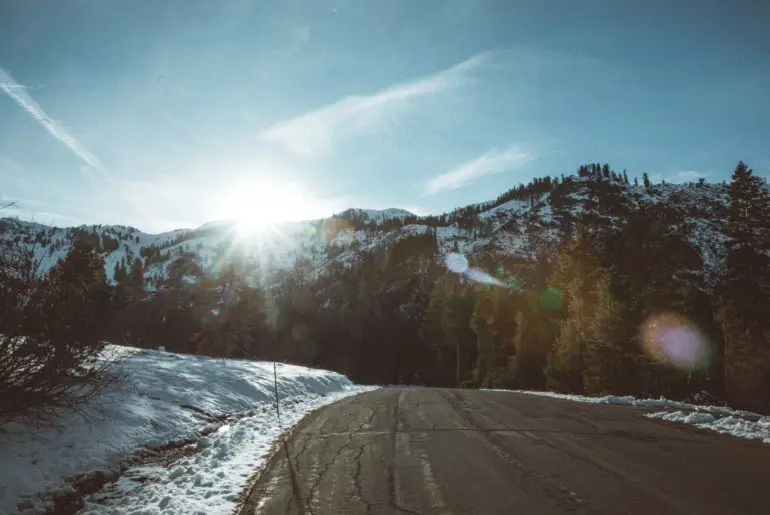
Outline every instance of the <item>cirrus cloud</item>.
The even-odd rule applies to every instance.
[[[98,158],[87,149],[61,124],[49,116],[35,100],[25,91],[25,87],[17,82],[8,72],[0,67],[0,89],[4,92],[35,120],[41,124],[50,134],[64,144],[91,168],[104,172],[106,171],[104,166]]]
[[[536,159],[536,154],[519,144],[513,144],[502,150],[492,149],[473,159],[458,165],[449,171],[434,177],[425,182],[423,188],[423,196],[433,195],[442,191],[456,189],[468,185],[485,176],[504,172],[519,168]]]
[[[278,144],[295,154],[308,157],[330,149],[343,138],[356,133],[376,131],[422,99],[453,90],[465,84],[474,71],[491,62],[493,55],[488,52],[478,54],[437,73],[404,83],[393,85],[369,95],[349,95],[333,103],[277,124],[263,131],[258,135],[263,139]]]

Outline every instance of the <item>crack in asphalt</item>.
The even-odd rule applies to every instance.
[[[333,452],[334,453],[331,459],[323,462],[323,467],[318,474],[315,480],[311,486],[307,497],[305,503],[307,509],[311,515],[313,514],[312,503],[317,494],[318,487],[325,476],[344,450],[348,448],[353,443],[353,435],[351,434],[346,442]],[[318,453],[318,457],[322,457],[324,453],[329,446],[327,442]]]
[[[641,480],[624,470],[605,465],[592,456],[586,454],[584,450],[555,432],[551,432],[553,438],[562,444],[561,446],[548,441],[533,434],[522,433],[533,442],[543,445],[556,452],[561,453],[571,459],[582,462],[616,478],[627,484],[632,484],[641,492],[678,510],[683,513],[691,513],[687,507],[666,495],[656,490],[648,488]],[[631,439],[626,435],[619,435],[610,432],[605,435],[622,438]],[[493,404],[506,409],[511,409],[494,401],[487,400]],[[566,417],[576,421],[576,417]],[[638,441],[650,440],[637,438]],[[550,434],[543,431],[541,434]],[[575,433],[561,433],[565,434],[577,434]]]
[[[358,434],[365,425],[370,425],[375,415],[375,409],[369,408],[370,412],[365,422],[358,423],[358,428],[353,426],[357,424],[355,418],[352,419],[350,424],[346,442],[334,451],[331,459],[323,460],[323,467],[318,474],[310,488],[305,502],[305,506],[310,514],[313,514],[312,504],[317,495],[318,489],[324,478],[331,468],[345,451],[353,445],[353,437]],[[331,439],[325,440],[317,454],[321,458],[330,446]],[[297,461],[297,468],[299,471],[299,457],[294,457]],[[306,443],[303,447],[303,452],[310,446]],[[363,451],[363,443],[358,458]],[[305,442],[312,441],[308,437]],[[322,426],[326,425],[326,420]],[[359,468],[361,463],[358,463]]]
[[[288,497],[285,507],[285,511],[288,512],[288,509],[292,501],[296,502],[297,506],[301,513],[304,513],[300,487],[297,477],[297,470],[299,470],[299,464],[298,460],[293,467],[292,465],[291,457],[287,440],[284,438],[282,442],[283,447],[286,457],[287,463],[287,467],[290,477],[293,491],[293,495]]]
[[[498,455],[522,474],[524,488],[529,479],[538,489],[553,499],[562,507],[570,511],[575,511],[582,514],[589,514],[585,500],[558,484],[552,476],[540,473],[527,467],[502,447],[503,443],[498,440],[492,432],[477,432],[483,436],[483,441]],[[446,397],[448,405],[470,425],[478,429],[478,424],[469,413],[468,402],[457,392],[453,391],[449,393],[452,398]],[[485,417],[495,422],[491,417]]]
[[[399,393],[393,406],[392,415],[393,424],[390,437],[391,443],[391,458],[387,465],[388,505],[391,509],[396,510],[400,513],[404,513],[412,515],[420,515],[419,512],[414,511],[400,505],[398,502],[396,491],[396,481],[394,464],[396,460],[396,443],[397,435],[401,430],[403,422],[401,418],[401,405],[403,393]]]
[[[362,461],[362,456],[366,445],[362,443],[359,448],[358,454],[354,458],[356,465],[355,474],[354,472],[353,482],[356,492],[356,498],[364,504],[366,508],[366,513],[370,515],[372,508],[372,504],[367,501],[364,497],[363,486],[361,481]]]
[[[362,457],[366,446],[366,442],[361,442],[358,452],[354,459],[356,466],[353,478],[353,485],[356,491],[356,498],[364,504],[366,508],[366,513],[370,514],[374,506],[375,506],[381,503],[371,503],[366,500],[364,496],[363,486],[361,481],[362,463]],[[361,427],[365,426],[370,427],[376,413],[375,408],[369,407],[370,413],[365,423],[361,425]]]
[[[634,412],[608,409],[569,410],[569,406],[535,402],[525,397],[504,397],[473,391],[403,388],[395,391],[382,390],[362,401],[348,402],[305,419],[284,442],[285,456],[279,452],[268,464],[266,472],[258,476],[240,512],[332,514],[341,513],[398,513],[403,514],[463,512],[507,513],[513,505],[526,512],[592,514],[597,512],[662,513],[704,513],[719,507],[719,513],[730,512],[763,513],[762,509],[752,511],[767,494],[759,492],[760,459],[770,459],[770,454],[744,452],[744,446],[714,438],[688,438],[689,432],[661,429],[649,423],[636,430]],[[736,476],[743,473],[742,491],[749,499],[733,498],[728,491],[698,489],[697,479],[681,482],[686,489],[651,476],[656,469],[671,475],[685,470],[693,479],[708,462],[686,463],[676,453],[697,459],[705,445],[714,445],[713,461],[733,463]],[[718,484],[719,470],[705,469],[706,479]],[[661,450],[662,443],[672,440],[671,449]],[[731,491],[738,489],[738,479],[732,480]]]

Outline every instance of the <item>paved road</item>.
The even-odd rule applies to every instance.
[[[506,392],[409,388],[388,388],[345,399],[310,415],[298,425],[284,447],[276,453],[252,488],[242,513],[338,515],[345,514],[656,514],[770,514],[770,446],[642,417],[644,408],[592,405]]]

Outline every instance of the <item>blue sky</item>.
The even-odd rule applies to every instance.
[[[673,182],[700,177],[724,181],[740,158],[762,175],[770,174],[770,2],[741,0],[645,1],[391,0],[168,0],[164,1],[66,0],[41,7],[34,2],[0,0],[0,199],[20,201],[13,213],[48,224],[122,223],[152,232],[197,225],[219,217],[258,216],[285,219],[327,215],[348,207],[403,207],[421,213],[434,213],[493,198],[506,189],[537,175],[572,173],[581,163],[600,161],[639,177],[644,172]]]

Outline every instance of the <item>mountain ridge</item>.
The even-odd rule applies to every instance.
[[[204,269],[211,269],[228,249],[237,248],[250,262],[263,281],[274,272],[297,272],[314,279],[336,265],[347,267],[362,253],[391,248],[398,241],[429,233],[435,234],[440,257],[454,252],[466,255],[472,261],[490,261],[497,257],[534,261],[541,255],[552,254],[559,241],[578,223],[600,223],[609,232],[618,230],[633,216],[647,210],[661,211],[680,227],[682,240],[699,254],[703,283],[710,288],[723,266],[726,219],[729,208],[729,187],[722,183],[651,184],[647,186],[629,184],[614,172],[610,177],[572,175],[553,180],[549,177],[511,189],[494,200],[468,205],[440,215],[419,216],[399,208],[379,210],[351,208],[326,218],[297,222],[275,224],[260,234],[245,238],[237,233],[235,222],[223,220],[208,222],[194,229],[179,229],[156,234],[145,233],[136,228],[122,225],[85,225],[61,228],[9,218],[0,219],[0,232],[5,240],[37,247],[44,270],[53,265],[78,237],[88,237],[103,251],[108,278],[113,279],[117,263],[141,258],[148,284],[157,283],[167,274],[170,263],[186,254],[194,254]]]

